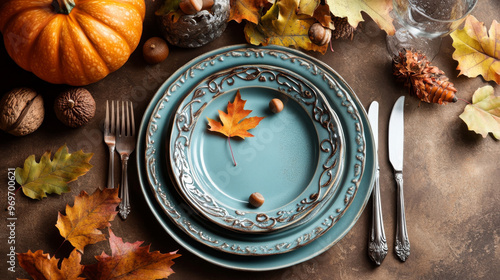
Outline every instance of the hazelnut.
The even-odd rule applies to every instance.
[[[18,88],[12,90],[5,95],[3,97],[0,101],[0,129],[1,129],[15,136],[21,136],[29,134],[39,128],[43,121],[45,114],[42,96],[32,89],[26,88]]]
[[[283,103],[280,99],[276,98],[275,98],[270,101],[269,106],[270,110],[274,113],[278,113],[282,111],[284,107],[284,105]]]
[[[143,56],[147,63],[152,64],[156,64],[161,62],[167,58],[169,54],[169,49],[167,43],[162,38],[156,37],[152,37],[147,40],[144,44],[143,49]]]
[[[315,44],[321,46],[326,44],[330,41],[332,32],[331,29],[330,29],[323,27],[320,23],[316,22],[309,28],[308,35],[310,40]]]
[[[252,193],[249,198],[249,202],[251,205],[255,207],[259,207],[263,205],[264,201],[265,201],[263,195],[257,192],[254,193]]]
[[[61,93],[56,99],[54,105],[54,110],[57,117],[61,122],[70,127],[76,128],[84,125],[90,121],[94,117],[96,109],[95,101],[89,91],[84,88],[76,88]]]
[[[202,10],[203,4],[203,0],[181,0],[179,4],[179,8],[186,14],[193,15],[191,14],[195,14],[198,12]]]

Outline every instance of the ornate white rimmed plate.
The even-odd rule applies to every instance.
[[[345,235],[357,220],[368,200],[373,179],[374,167],[373,140],[368,128],[365,113],[355,95],[346,83],[332,70],[324,64],[297,51],[278,47],[250,48],[243,46],[234,46],[214,51],[199,57],[180,69],[167,80],[152,100],[142,121],[138,141],[138,168],[141,185],[146,199],[153,213],[171,237],[193,253],[209,261],[222,266],[247,270],[268,270],[289,266],[310,259],[332,246]],[[196,84],[203,80],[206,76],[228,68],[247,64],[263,64],[294,69],[313,83],[325,93],[335,111],[344,108],[338,115],[347,139],[353,137],[354,147],[346,148],[346,158],[355,153],[357,159],[363,159],[364,163],[353,163],[354,169],[349,168],[347,176],[339,185],[339,190],[326,206],[307,223],[294,229],[267,234],[263,237],[225,231],[201,220],[177,194],[164,170],[167,170],[164,144],[168,137],[167,119],[174,111],[183,94],[181,88],[186,83]],[[223,252],[238,253],[245,256],[230,255]],[[254,237],[259,237],[257,244]]]
[[[344,162],[344,137],[339,120],[323,93],[308,81],[283,68],[263,65],[243,65],[212,74],[194,87],[180,103],[174,116],[169,144],[169,156],[173,177],[180,193],[188,204],[210,221],[228,229],[249,233],[269,232],[306,222],[329,201],[339,184]],[[234,97],[237,90],[246,102],[246,109],[253,109],[253,113],[266,118],[252,131],[256,136],[243,141],[233,140],[232,145],[238,164],[233,165],[226,137],[212,133],[207,128],[207,118],[216,119],[218,110],[223,109]],[[268,104],[272,98],[278,98],[286,103],[284,110],[278,114],[271,113]],[[252,192],[259,192],[267,200],[257,210],[247,200]]]

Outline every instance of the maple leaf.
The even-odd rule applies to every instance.
[[[247,40],[250,44],[259,45],[261,44],[265,46],[271,44],[289,47],[301,48],[307,50],[317,51],[324,54],[328,48],[328,45],[319,46],[311,42],[308,33],[310,26],[316,22],[316,19],[307,15],[296,13],[300,13],[298,0],[282,0],[275,2],[271,8],[262,16],[260,22],[257,24],[249,22],[245,25],[244,32]]]
[[[364,12],[374,20],[381,29],[385,30],[388,35],[395,35],[395,29],[390,13],[392,9],[392,0],[326,0],[326,2],[329,6],[332,13],[336,16],[342,18],[347,17],[349,24],[355,28],[358,26],[359,22],[364,21],[361,12]]]
[[[60,268],[58,267],[59,259],[52,257],[48,254],[44,254],[42,250],[39,250],[33,253],[30,249],[27,253],[18,253],[17,258],[20,266],[35,280],[82,280],[86,278],[77,277],[84,271],[84,266],[80,264],[81,260],[81,254],[74,249],[68,259],[63,259]]]
[[[124,243],[122,238],[116,237],[113,232],[109,229],[109,241],[111,249],[111,257],[104,252],[99,256],[95,256],[99,263],[85,266],[84,274],[90,279],[116,279],[129,280],[142,279],[159,279],[166,278],[174,272],[171,267],[175,263],[171,261],[181,255],[173,252],[163,254],[158,251],[150,252],[150,245],[141,247],[142,241],[138,241],[134,243]]]
[[[246,118],[253,110],[245,110],[244,107],[247,100],[242,100],[238,89],[233,103],[228,102],[227,109],[228,113],[218,110],[221,122],[216,121],[207,117],[210,131],[218,132],[223,134],[228,137],[228,141],[232,137],[236,136],[245,139],[245,137],[253,137],[253,135],[247,131],[254,128],[255,128],[264,117],[252,117]],[[236,165],[236,161],[235,161],[233,156],[234,165]],[[232,148],[231,153],[232,155]]]
[[[36,162],[35,155],[31,155],[25,160],[23,168],[16,168],[15,175],[17,183],[21,185],[24,194],[29,197],[35,199],[42,199],[48,194],[54,193],[59,194],[69,192],[70,189],[67,183],[75,180],[80,176],[85,174],[93,167],[89,162],[94,153],[83,153],[81,150],[70,154],[66,145],[64,145],[55,152],[53,160],[50,160],[51,153],[47,152],[42,155],[39,163]]]
[[[457,69],[460,70],[459,76],[462,74],[469,77],[476,77],[481,74],[486,81],[494,81],[500,85],[500,24],[495,20],[493,21],[488,34],[483,22],[479,22],[474,16],[470,15],[467,18],[463,29],[456,30],[450,34],[453,40],[453,46],[455,50],[452,58],[459,62]]]
[[[79,196],[75,197],[74,207],[66,206],[66,215],[62,215],[59,211],[56,227],[59,229],[61,236],[71,243],[76,249],[83,253],[83,248],[89,244],[93,244],[106,239],[105,235],[99,230],[111,225],[109,222],[113,220],[117,213],[115,210],[121,200],[118,197],[118,188],[114,189],[106,189],[102,190],[98,189],[90,196],[83,190]]]
[[[244,19],[255,24],[258,24],[260,16],[260,10],[270,4],[269,0],[230,0],[230,15],[228,21],[233,20],[240,24]]]
[[[485,137],[491,132],[495,138],[500,140],[500,97],[494,96],[494,92],[493,87],[488,85],[477,89],[473,95],[472,104],[466,106],[463,113],[459,117],[467,124],[468,128]]]

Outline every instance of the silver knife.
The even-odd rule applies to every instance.
[[[404,142],[404,96],[401,96],[396,102],[391,113],[389,124],[388,146],[389,154],[389,159],[394,169],[394,173],[397,186],[397,225],[395,243],[395,251],[397,256],[404,262],[410,255],[410,243],[408,238],[404,206],[403,183],[403,164]]]
[[[378,152],[378,127],[379,105],[377,101],[373,101],[368,110],[368,118],[371,126],[375,144],[375,159],[376,167],[375,180],[372,195],[373,210],[372,213],[372,225],[368,248],[369,257],[379,266],[385,258],[388,252],[387,242],[384,229],[380,195],[379,175]]]

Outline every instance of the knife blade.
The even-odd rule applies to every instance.
[[[372,130],[375,146],[376,170],[375,175],[375,179],[372,194],[373,209],[372,214],[372,226],[369,240],[368,249],[369,256],[377,265],[381,265],[387,254],[388,250],[384,228],[380,194],[379,175],[378,152],[378,132],[379,104],[377,101],[373,101],[368,110],[368,117]]]
[[[408,238],[404,206],[403,179],[403,165],[404,143],[404,96],[401,96],[396,102],[392,110],[389,122],[388,141],[389,159],[394,169],[394,175],[397,185],[397,225],[395,243],[395,251],[397,256],[404,262],[410,255],[410,243]]]

